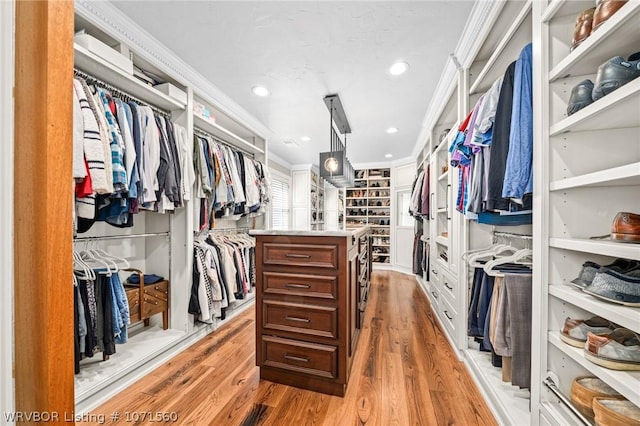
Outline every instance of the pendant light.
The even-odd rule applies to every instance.
[[[336,187],[340,188],[354,186],[354,170],[346,155],[346,141],[347,135],[351,130],[338,95],[334,94],[325,96],[324,101],[330,113],[330,151],[320,153],[319,165],[320,167],[320,176]],[[336,127],[344,136],[344,145],[341,140]]]

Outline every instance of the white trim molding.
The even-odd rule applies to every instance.
[[[128,46],[134,53],[142,58],[155,64],[164,72],[172,76],[186,86],[193,86],[198,92],[193,94],[198,96],[236,121],[245,126],[264,139],[273,139],[273,132],[228,96],[212,83],[147,32],[112,4],[105,1],[75,0],[75,13],[98,27],[110,36]]]
[[[435,91],[431,99],[426,113],[422,123],[422,129],[412,151],[412,157],[416,158],[418,153],[423,147],[429,134],[433,127],[443,105],[441,100],[447,97],[457,82],[457,72],[469,68],[498,17],[507,0],[490,0],[488,1],[476,1],[469,16],[455,50],[448,58]]]
[[[13,348],[14,344],[13,331],[13,299],[13,194],[14,188],[13,184],[14,108],[13,96],[14,76],[14,45],[15,1],[0,1],[0,141],[0,177],[3,183],[4,190],[0,192],[0,283],[0,296],[3,306],[0,312],[0,357],[3,361],[0,365],[0,414],[5,422],[4,413],[9,413],[15,411],[15,391],[13,373]]]

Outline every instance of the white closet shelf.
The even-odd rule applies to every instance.
[[[606,240],[576,239],[554,238],[549,238],[549,244],[551,247],[596,254],[613,257],[617,257],[638,260],[640,260],[640,245],[629,243],[623,243]]]
[[[165,111],[184,110],[186,105],[166,95],[153,87],[146,84],[129,74],[94,54],[80,45],[74,43],[74,66],[78,69],[107,83],[140,100]]]
[[[549,293],[555,297],[607,319],[621,326],[640,333],[640,310],[636,308],[624,306],[600,300],[586,293],[574,286],[561,284],[553,284],[549,286]]]
[[[491,86],[499,77],[503,76],[508,65],[515,60],[525,44],[520,45],[522,40],[515,35],[519,33],[523,35],[523,39],[530,41],[532,32],[532,23],[531,19],[532,0],[527,0],[499,43],[483,68],[480,72],[469,90],[470,94],[481,93],[489,89]],[[510,43],[513,39],[515,43]]]
[[[640,185],[640,162],[630,164],[574,177],[550,182],[550,191],[555,191],[580,187],[594,187],[617,186],[627,186]]]
[[[585,10],[584,4],[578,1],[568,0],[551,0],[548,6],[544,11],[541,19],[544,24],[557,17],[569,16],[576,17],[581,12]]]
[[[640,372],[617,371],[601,367],[591,362],[583,356],[584,349],[574,347],[565,343],[560,339],[558,331],[548,331],[548,341],[562,352],[605,382],[624,396],[634,404],[640,406]]]
[[[264,154],[264,150],[249,142],[232,132],[219,125],[204,118],[198,115],[194,114],[194,126],[214,135],[224,139],[228,142],[231,142],[240,148],[250,152]],[[231,140],[227,139],[231,137]]]
[[[436,238],[435,239],[438,244],[448,247],[449,245],[449,239],[441,236],[436,236]]]
[[[490,354],[472,349],[468,349],[464,351],[466,363],[474,374],[471,375],[478,383],[480,391],[485,397],[484,399],[495,409],[501,421],[500,424],[514,425],[519,424],[525,425],[530,423],[529,403],[530,399],[519,396],[523,391],[507,383],[502,381],[502,374],[500,369],[492,366]]]
[[[437,209],[437,213],[447,213],[447,209],[445,208],[440,208],[442,209]]]
[[[554,125],[550,128],[550,136],[556,136],[562,133],[573,131],[583,131],[607,129],[637,127],[640,126],[640,102],[637,101],[640,94],[640,77],[618,89],[572,115],[562,120]]]
[[[447,171],[443,173],[438,177],[438,181],[441,181],[447,179],[449,173],[448,169]]]
[[[574,75],[595,74],[599,65],[612,58],[612,46],[616,47],[614,51],[619,54],[632,53],[638,50],[638,28],[640,28],[640,2],[630,1],[623,6],[582,43],[555,66],[551,69],[548,79],[552,82],[558,79]]]

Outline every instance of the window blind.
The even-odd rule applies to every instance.
[[[272,229],[276,229],[284,230],[289,228],[289,186],[288,182],[276,179],[272,179],[272,183],[271,187],[272,191],[272,203],[271,207],[272,221]]]

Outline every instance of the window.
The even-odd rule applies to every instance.
[[[279,230],[285,230],[289,228],[289,217],[290,213],[289,206],[289,184],[287,181],[274,178],[272,180],[272,194],[271,217],[272,229]]]

